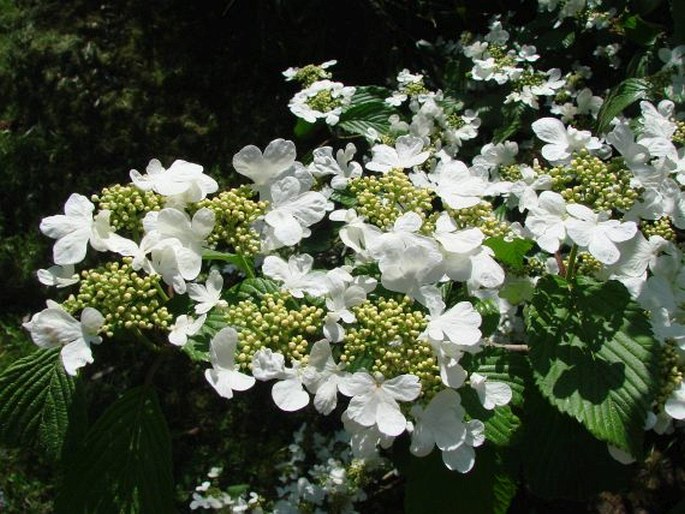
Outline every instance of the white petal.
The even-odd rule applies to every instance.
[[[93,361],[92,353],[89,345],[82,339],[78,339],[66,345],[61,351],[61,357],[65,370],[68,374],[73,376],[76,375],[78,369]]]
[[[277,406],[283,411],[290,412],[298,410],[306,406],[310,400],[309,395],[303,388],[302,384],[297,378],[284,380],[275,383],[272,389],[272,397]]]

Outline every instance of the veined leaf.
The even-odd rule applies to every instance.
[[[578,420],[596,437],[639,457],[642,452],[643,424],[658,386],[658,342],[653,338],[647,317],[640,307],[630,299],[629,293],[621,283],[614,281],[599,283],[582,277],[573,286],[557,276],[547,276],[540,279],[526,318],[534,379],[543,395],[560,411],[569,414]]]
[[[37,443],[53,458],[59,458],[75,407],[83,407],[74,403],[76,383],[74,378],[66,374],[60,358],[60,348],[45,350],[39,350],[15,362],[0,375],[0,440],[11,445],[19,445]]]
[[[459,390],[462,399],[462,404],[470,418],[479,419],[484,423],[486,439],[498,446],[510,446],[518,437],[521,424],[519,417],[512,411],[512,406],[522,406],[525,384],[530,378],[531,373],[529,364],[522,354],[494,347],[485,347],[481,353],[473,355],[465,355],[461,363],[469,373],[476,372],[486,377],[489,381],[506,383],[512,389],[512,400],[509,405],[498,407],[492,410],[483,409],[475,390],[467,386]]]
[[[601,133],[605,132],[614,118],[620,114],[623,110],[637,101],[649,97],[649,84],[645,79],[629,78],[611,90],[605,101],[602,105],[598,114],[596,130]]]
[[[388,119],[391,115],[395,113],[395,110],[384,102],[384,99],[391,95],[387,89],[373,86],[359,87],[352,98],[351,103],[346,110],[342,112],[338,126],[348,132],[365,136],[370,128],[375,130],[382,134],[386,134],[390,126]]]
[[[169,432],[154,390],[146,385],[128,391],[109,407],[88,433],[82,447],[74,457],[56,501],[55,510],[59,514],[84,513],[110,514],[133,513],[175,513],[173,498],[173,484],[171,468],[171,446]]]

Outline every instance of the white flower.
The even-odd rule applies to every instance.
[[[601,145],[598,139],[592,136],[590,132],[586,131],[580,131],[570,126],[566,128],[561,121],[555,118],[543,118],[533,122],[532,127],[538,138],[547,143],[542,148],[541,152],[544,158],[552,164],[564,164],[570,162],[573,153],[582,149],[595,150],[599,149]]]
[[[589,252],[602,263],[609,265],[618,261],[620,257],[620,252],[614,243],[626,241],[634,237],[637,231],[637,226],[633,221],[623,222],[612,219],[608,219],[608,215],[603,213],[597,214],[587,207],[579,204],[571,204],[566,206],[566,210],[572,217],[566,220],[566,229],[570,238],[581,247],[587,247]]]
[[[152,159],[146,169],[147,175],[143,175],[136,170],[130,170],[130,177],[135,186],[144,191],[151,190],[163,196],[171,197],[172,202],[183,204],[197,202],[205,198],[209,194],[218,191],[218,184],[214,179],[203,173],[203,166],[182,160],[176,160],[166,171],[158,159]]]
[[[73,263],[65,266],[56,265],[46,269],[39,269],[37,272],[37,276],[40,283],[50,286],[55,286],[59,288],[67,287],[79,282],[79,276],[75,272]]]
[[[344,336],[344,329],[339,322],[341,320],[346,323],[352,323],[357,320],[350,308],[363,303],[366,299],[366,295],[375,288],[377,281],[373,278],[361,276],[353,277],[347,272],[340,268],[335,268],[326,274],[326,306],[329,311],[326,316],[323,332],[325,337],[332,342],[341,342]]]
[[[294,362],[292,368],[286,368],[284,355],[275,352],[268,348],[262,348],[254,354],[252,362],[252,374],[257,380],[264,381],[275,379],[279,381],[272,386],[271,396],[276,405],[283,411],[292,412],[304,408],[310,401],[309,395],[303,388],[303,375],[304,369],[299,367],[299,363]]]
[[[394,148],[384,144],[372,146],[373,159],[365,165],[368,170],[386,173],[394,168],[405,169],[420,165],[428,159],[430,152],[426,151],[422,151],[424,144],[422,139],[409,135],[405,135],[397,138]]]
[[[411,452],[420,457],[428,455],[435,445],[441,450],[443,461],[450,470],[456,470],[462,473],[466,473],[473,467],[475,460],[475,454],[473,447],[478,446],[484,442],[483,432],[484,428],[482,422],[475,420],[464,422],[465,411],[461,405],[459,393],[451,389],[445,389],[436,394],[427,407],[423,409],[419,406],[413,406],[412,415],[416,420],[416,425],[412,433]]]
[[[287,81],[295,80],[297,73],[302,69],[298,67],[289,67],[288,69],[282,72]],[[324,70],[337,64],[337,60],[328,60],[316,66],[322,70]]]
[[[488,182],[486,177],[472,173],[464,163],[458,160],[442,159],[434,171],[429,177],[435,184],[434,189],[436,193],[446,205],[453,209],[463,209],[477,205],[488,192]]]
[[[46,217],[40,222],[40,230],[47,236],[57,240],[53,248],[53,259],[55,264],[62,265],[77,264],[85,258],[89,242],[96,251],[118,251],[121,241],[129,241],[113,233],[109,225],[109,211],[105,210],[99,212],[97,216],[93,218],[94,205],[85,196],[75,193],[66,200],[64,210],[65,214]]]
[[[377,426],[380,432],[389,436],[398,436],[406,429],[406,420],[399,407],[397,401],[414,401],[420,393],[421,387],[418,377],[407,374],[398,376],[386,381],[379,375],[372,376],[366,372],[361,371],[355,373],[337,385],[341,393],[352,398],[346,411],[350,419],[365,427]]]
[[[324,339],[313,344],[310,352],[308,365],[305,369],[303,375],[303,381],[309,391],[315,394],[313,403],[318,412],[328,416],[335,408],[337,404],[337,399],[338,385],[347,375],[343,370],[343,366],[334,362],[329,342]]]
[[[312,233],[308,227],[321,220],[332,205],[322,193],[313,191],[303,191],[302,183],[296,177],[285,177],[272,185],[271,190],[272,201],[270,207],[264,218],[265,224],[263,238],[263,251],[269,251],[285,246],[293,246]]]
[[[223,278],[217,269],[212,269],[209,273],[204,286],[200,284],[192,283],[187,285],[188,296],[198,304],[194,307],[196,314],[202,314],[206,313],[216,306],[227,307],[227,302],[221,299],[221,292],[223,285]]]
[[[576,97],[577,110],[578,114],[589,114],[595,119],[603,103],[603,99],[598,96],[594,96],[589,88],[585,88],[580,91]]]
[[[23,323],[23,327],[29,331],[35,344],[42,348],[49,348],[62,346],[61,359],[66,372],[70,375],[76,375],[78,369],[93,361],[90,344],[99,344],[103,339],[97,335],[105,320],[102,314],[94,308],[88,307],[82,310],[80,322],[74,318],[55,302],[48,300],[46,309],[33,315],[30,321]]]
[[[439,295],[433,294],[428,296],[430,300],[427,304],[430,313],[426,328],[420,337],[426,337],[435,342],[449,341],[449,343],[462,347],[469,347],[477,345],[480,341],[482,335],[479,329],[482,321],[481,315],[475,310],[472,304],[466,301],[459,302],[445,312],[445,305]],[[428,295],[424,288],[424,298]]]
[[[473,164],[477,166],[481,166],[491,171],[503,166],[508,166],[515,162],[515,157],[518,153],[518,146],[516,142],[508,141],[496,144],[490,143],[484,145],[481,149],[480,155],[474,157]]]
[[[295,94],[288,105],[292,113],[310,123],[314,123],[319,119],[324,119],[327,124],[332,126],[338,123],[342,110],[350,104],[356,88],[351,86],[346,86],[341,83],[323,79],[315,82],[310,86]]]
[[[363,217],[358,215],[354,209],[340,209],[332,212],[329,216],[330,221],[342,222],[346,224],[339,231],[339,236],[341,240],[345,245],[353,250],[361,260],[371,260],[370,249],[375,239],[383,233],[376,225],[366,224]]]
[[[261,198],[268,192],[270,187],[277,179],[293,170],[296,165],[296,148],[292,141],[277,138],[269,143],[263,153],[259,148],[253,145],[246,146],[233,156],[232,164],[238,173],[251,179]]]
[[[477,393],[481,403],[486,410],[491,410],[498,406],[502,406],[507,404],[511,401],[512,395],[512,391],[509,385],[503,382],[491,382],[484,376],[473,372],[470,376],[470,385]]]
[[[309,168],[313,175],[319,176],[332,174],[331,187],[337,190],[345,188],[350,179],[361,177],[362,173],[362,169],[360,164],[352,160],[356,151],[356,148],[353,143],[348,143],[344,150],[341,149],[336,152],[336,157],[333,158],[331,147],[323,147],[315,149],[313,153],[313,162]]]
[[[187,342],[188,337],[197,334],[203,326],[207,316],[206,314],[203,314],[196,319],[195,319],[187,315],[179,315],[170,327],[170,331],[168,335],[168,340],[173,344],[180,347],[184,346]]]
[[[232,327],[225,327],[218,332],[212,339],[210,343],[210,347],[209,358],[213,368],[205,370],[205,377],[220,396],[229,399],[233,397],[233,391],[244,391],[252,387],[255,382],[255,378],[238,371],[239,366],[235,364],[235,356],[238,340],[238,333]]]
[[[152,266],[155,272],[159,273],[167,284],[172,285],[177,293],[182,294],[186,292],[186,281],[193,281],[200,273],[202,262],[202,253],[206,238],[213,230],[215,219],[215,213],[207,208],[201,208],[193,216],[192,220],[185,212],[172,208],[166,208],[159,211],[149,212],[144,218],[143,223],[146,233],[141,243],[144,252],[152,252]]]
[[[665,412],[674,419],[679,420],[685,419],[685,382],[681,381],[678,387],[674,389],[670,396],[666,401],[664,407]]]
[[[292,255],[287,263],[280,257],[271,255],[266,257],[262,266],[262,270],[265,275],[275,280],[283,282],[283,288],[291,293],[294,298],[303,298],[305,293],[315,296],[321,296],[327,292],[324,271],[311,271],[313,264],[313,259],[309,254]]]
[[[525,226],[533,235],[538,246],[547,252],[553,254],[559,249],[560,245],[566,238],[566,226],[565,221],[568,216],[566,209],[566,203],[562,196],[555,192],[549,191],[545,191],[540,194],[537,205],[531,208],[526,219]]]

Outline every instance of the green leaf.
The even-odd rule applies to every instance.
[[[522,440],[520,452],[523,466],[523,472],[527,485],[535,495],[545,498],[558,499],[585,500],[603,491],[621,489],[628,484],[633,471],[630,467],[618,463],[609,455],[606,443],[597,440],[580,424],[568,416],[557,412],[538,392],[530,391],[526,398],[523,420],[525,429]]]
[[[146,385],[128,391],[105,411],[88,433],[82,447],[71,463],[56,501],[55,512],[65,514],[91,512],[101,514],[142,513],[152,512],[175,513],[173,498],[174,493],[171,466],[171,442],[166,422],[154,390]]]
[[[523,121],[523,114],[526,110],[526,106],[518,102],[503,105],[500,112],[503,117],[501,120],[501,125],[494,133],[493,138],[493,142],[500,143],[511,137],[522,127]]]
[[[391,95],[387,89],[373,86],[367,86],[365,87],[359,87],[352,98],[351,103],[341,115],[337,126],[348,132],[364,136],[370,127],[382,134],[387,134],[390,126],[388,119],[391,115],[397,113],[394,109],[385,103],[384,99]]]
[[[519,271],[523,269],[525,256],[534,246],[534,242],[530,240],[521,238],[516,238],[510,241],[506,240],[503,236],[487,238],[483,244],[491,248],[494,252],[495,258],[510,268],[515,271]]]
[[[220,261],[229,263],[234,265],[249,277],[254,277],[254,263],[252,259],[242,255],[216,251],[212,250],[205,250],[202,255],[203,260],[212,261]]]
[[[483,337],[489,337],[495,332],[499,324],[501,317],[497,304],[492,299],[475,299],[473,300],[474,307],[481,316],[482,321],[480,328]]]
[[[357,200],[356,196],[351,193],[348,189],[343,190],[333,190],[330,196],[330,200],[339,203],[348,209],[355,206],[357,204]]]
[[[476,458],[474,468],[466,474],[450,471],[445,466],[438,450],[434,450],[429,456],[420,458],[410,456],[404,467],[399,467],[407,479],[405,490],[405,513],[410,514],[452,514],[456,512],[468,512],[482,514],[505,514],[516,492],[516,483],[504,470],[500,457],[491,447],[476,448]]]
[[[298,118],[296,124],[294,128],[294,135],[299,139],[305,139],[311,136],[316,129],[316,124],[308,122],[302,118]]]
[[[486,410],[482,405],[475,390],[469,387],[465,387],[460,392],[463,406],[467,414],[469,419],[477,419],[483,422],[485,427],[485,436],[487,440],[497,446],[508,446],[514,443],[518,438],[519,431],[521,424],[519,417],[514,414],[509,405],[498,407],[492,410]]]
[[[546,276],[539,280],[535,294],[526,315],[526,325],[529,336],[530,358],[535,382],[544,396],[558,409],[575,417],[597,438],[638,456],[642,454],[643,424],[658,387],[658,342],[652,337],[649,321],[643,310],[631,299],[627,290],[621,283],[614,281],[599,283],[582,277],[573,286],[557,276]]]
[[[605,132],[614,118],[623,112],[623,110],[637,101],[642,99],[649,98],[650,85],[645,79],[629,78],[611,90],[601,107],[598,114],[596,130],[601,133]]]
[[[486,377],[490,380],[508,384],[512,390],[512,398],[511,405],[519,407],[523,404],[525,384],[531,377],[531,370],[527,359],[523,353],[511,351],[501,348],[489,346],[484,348],[480,353],[474,355],[468,354],[462,358],[461,364],[468,372],[476,372]]]
[[[0,441],[10,445],[21,445],[38,443],[51,458],[59,458],[71,420],[75,413],[75,380],[65,372],[60,356],[60,348],[46,350],[39,350],[15,362],[0,375]]]
[[[193,361],[205,362],[209,362],[209,347],[211,339],[223,328],[227,325],[226,320],[223,314],[220,310],[214,309],[208,313],[204,324],[198,332],[192,336],[188,337],[186,344],[181,348],[183,352],[187,354]]]
[[[280,289],[277,283],[269,279],[257,277],[259,278],[248,278],[237,284],[228,290],[228,297],[229,303],[249,299],[259,299],[265,294],[278,292]]]
[[[627,38],[641,45],[646,46],[652,45],[660,34],[663,32],[663,27],[646,21],[638,14],[629,16],[623,20],[623,26]]]

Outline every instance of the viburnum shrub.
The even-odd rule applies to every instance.
[[[62,213],[43,219],[39,229],[54,241],[52,267],[37,272],[41,283],[69,291],[61,303],[50,301],[24,325],[41,351],[9,368],[1,378],[3,431],[30,430],[54,450],[69,426],[69,407],[80,369],[98,359],[98,346],[119,333],[130,334],[154,348],[175,348],[197,363],[207,385],[228,401],[262,382],[270,383],[272,400],[285,413],[307,408],[339,420],[349,455],[325,473],[313,474],[269,497],[265,491],[234,503],[228,492],[207,500],[208,481],[197,489],[190,507],[262,512],[352,512],[366,482],[361,477],[399,437],[394,455],[408,452],[422,459],[397,458],[407,481],[407,509],[418,511],[447,497],[478,512],[505,512],[520,482],[542,497],[579,498],[624,485],[633,462],[646,458],[645,431],[671,435],[685,420],[684,340],[685,271],[681,241],[685,222],[685,110],[685,46],[667,47],[666,33],[646,25],[645,62],[627,78],[617,41],[596,47],[595,57],[614,70],[613,88],[595,84],[593,68],[574,61],[567,69],[546,66],[529,28],[509,26],[507,16],[495,16],[486,34],[462,34],[460,39],[431,46],[461,69],[460,87],[437,91],[423,74],[403,69],[392,90],[377,86],[347,86],[332,79],[334,61],[287,70],[284,75],[301,86],[288,105],[298,119],[297,134],[312,137],[327,126],[326,142],[303,156],[291,140],[277,139],[262,147],[247,145],[235,154],[231,165],[248,183],[225,190],[197,164],[178,160],[166,167],[158,161],[93,195],[71,194]],[[102,500],[95,493],[77,493],[79,480],[90,480],[107,450],[106,438],[123,438],[138,461],[124,491],[113,485],[115,501],[139,503],[143,512],[165,512],[171,499],[156,493],[156,481],[170,481],[164,462],[158,463],[155,433],[164,423],[150,379],[143,387],[129,391],[99,419],[84,441],[85,449],[65,479],[61,498],[77,512]],[[600,2],[540,2],[541,15],[568,44],[596,32],[620,39],[639,16],[603,8]],[[444,490],[451,472],[476,476],[480,493]]]

